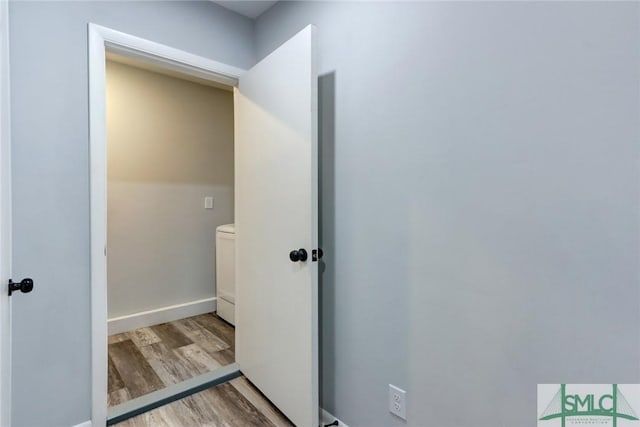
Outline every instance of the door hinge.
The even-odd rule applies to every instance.
[[[323,250],[320,248],[316,249],[313,249],[312,252],[312,260],[313,262],[317,262],[319,260],[323,257]]]

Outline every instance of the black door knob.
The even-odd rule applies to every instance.
[[[21,291],[23,293],[30,293],[33,289],[34,283],[31,278],[26,278],[19,282],[13,282],[10,278],[8,284],[8,295],[11,296],[13,292],[17,291]]]
[[[306,250],[302,248],[300,249],[291,251],[289,255],[290,260],[293,262],[303,262],[307,260],[308,259],[308,255]]]

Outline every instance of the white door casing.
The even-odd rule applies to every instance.
[[[9,41],[9,6],[8,1],[0,1],[0,281],[2,285],[0,289],[0,426],[10,427],[11,423],[10,411],[11,405],[11,399],[10,330],[11,308],[6,286],[11,273],[11,141],[10,118]]]
[[[308,26],[244,74],[235,91],[236,266],[236,359],[243,373],[288,417],[299,427],[318,426],[318,263],[311,260],[311,251],[317,247],[318,238],[317,191],[317,76],[314,57],[314,26]],[[291,262],[289,252],[300,248],[306,249],[309,257],[306,262]]]

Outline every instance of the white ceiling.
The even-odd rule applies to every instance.
[[[263,0],[255,1],[235,0],[219,1],[213,0],[213,2],[228,9],[250,18],[255,19],[277,2],[278,1]]]

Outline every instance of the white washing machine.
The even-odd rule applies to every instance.
[[[235,228],[233,223],[216,227],[216,275],[217,297],[217,314],[222,318],[233,325],[235,325]]]

